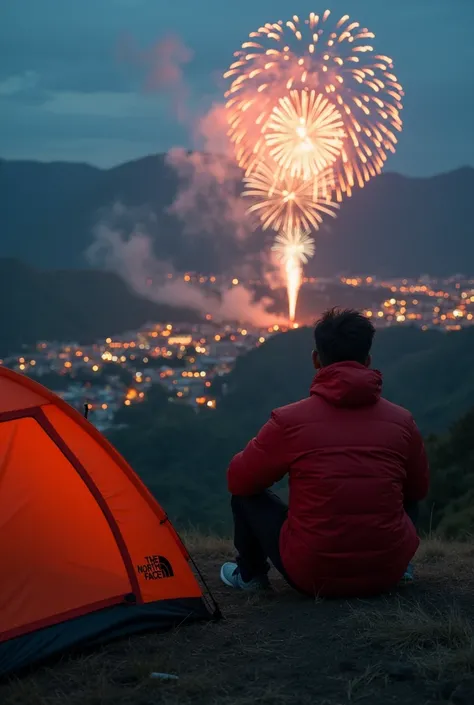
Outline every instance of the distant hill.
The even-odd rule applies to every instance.
[[[179,220],[166,211],[176,197],[178,186],[177,174],[166,161],[165,155],[156,155],[104,170],[81,164],[0,161],[0,256],[19,257],[44,267],[83,267],[87,265],[84,253],[91,242],[93,226],[101,210],[118,201],[132,208],[144,207],[154,215],[149,227],[159,256],[169,258],[177,269],[192,269],[216,272],[244,260],[246,247],[222,245],[222,239],[205,231],[188,235]],[[373,180],[344,203],[336,220],[327,219],[317,236],[317,254],[306,270],[315,274],[332,274],[343,271],[409,276],[423,274],[448,275],[464,271],[474,259],[474,239],[471,232],[474,219],[474,169],[468,167],[430,178],[408,178],[388,172]],[[217,188],[216,200],[224,190]]]
[[[153,303],[133,293],[119,277],[111,273],[92,270],[78,271],[39,271],[12,259],[0,259],[0,354],[17,351],[22,344],[34,343],[40,340],[72,340],[84,343],[139,327],[149,321],[199,321],[199,314],[194,310]]]
[[[474,352],[474,329],[467,329],[453,333],[394,327],[377,331],[373,352],[373,366],[381,369],[384,379],[384,395],[389,399],[410,409],[424,433],[436,432],[445,429],[474,405],[474,370],[472,363]],[[310,356],[313,344],[311,328],[303,328],[271,338],[263,345],[238,360],[236,367],[227,379],[229,392],[219,406],[223,414],[238,414],[241,424],[247,417],[251,426],[263,423],[273,408],[289,403],[307,395],[313,373]]]

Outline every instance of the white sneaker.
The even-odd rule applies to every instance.
[[[236,563],[227,562],[222,565],[220,573],[220,578],[224,584],[230,587],[246,591],[255,591],[270,588],[270,583],[268,577],[266,574],[254,578],[247,582],[243,581],[240,573],[240,569]]]

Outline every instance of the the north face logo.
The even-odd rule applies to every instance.
[[[137,566],[137,572],[143,575],[146,580],[155,580],[173,577],[174,573],[171,564],[165,557],[157,555],[145,556],[145,563]]]

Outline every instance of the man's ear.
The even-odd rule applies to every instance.
[[[315,349],[312,353],[312,359],[313,365],[316,370],[318,370],[322,367],[318,353]]]

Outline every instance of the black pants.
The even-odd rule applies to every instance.
[[[287,505],[271,491],[268,490],[260,494],[251,496],[232,496],[231,503],[234,521],[234,544],[238,555],[237,560],[243,581],[248,581],[254,577],[266,574],[270,568],[268,559],[291,585],[291,582],[285,572],[282,562],[279,549],[279,537],[282,526],[286,519],[288,511]],[[418,519],[418,502],[408,502],[403,505],[405,510],[415,527]]]
[[[267,573],[270,568],[267,558],[286,579],[285,571],[280,557],[279,542],[280,531],[288,513],[288,506],[276,495],[268,490],[263,493],[251,496],[232,496],[231,503],[234,521],[234,543],[237,553],[237,560],[243,581],[247,581],[253,578]]]

